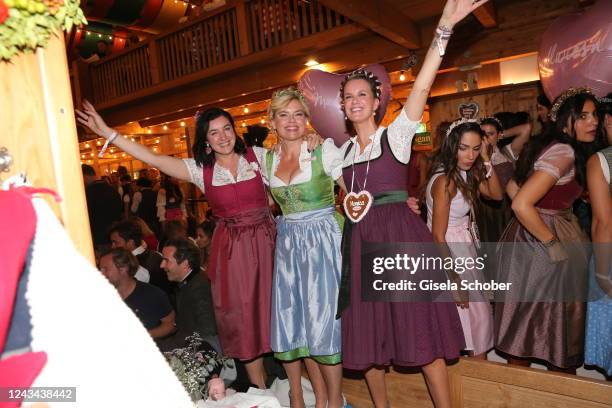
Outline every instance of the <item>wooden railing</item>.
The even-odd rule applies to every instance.
[[[273,47],[283,43],[325,31],[349,22],[347,18],[322,5],[316,0],[307,1],[299,0],[253,0],[246,3],[248,20],[250,27],[250,44],[253,51],[259,51]]]
[[[224,12],[197,22],[183,29],[159,37],[157,43],[159,47],[160,71],[162,81],[170,80],[226,62],[239,56],[238,30],[235,7]]]
[[[135,47],[91,64],[89,68],[94,103],[104,103],[165,82],[181,78],[233,60],[254,52],[260,52],[292,41],[335,28],[350,22],[347,18],[322,5],[316,0],[229,0],[225,6]]]
[[[95,103],[106,101],[125,95],[129,94],[152,85],[151,71],[149,68],[149,43],[144,43],[139,45],[128,51],[110,57],[90,65],[90,73],[92,85],[93,97]]]

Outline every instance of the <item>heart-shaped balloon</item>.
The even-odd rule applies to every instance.
[[[538,62],[540,77],[545,93],[551,101],[567,89],[571,87],[590,87],[598,97],[603,97],[612,90],[612,0],[600,0],[585,12],[561,17],[555,20],[543,35],[538,56]]]
[[[340,86],[346,75],[330,73],[319,70],[308,70],[303,74],[298,83],[298,87],[305,97],[311,116],[310,121],[313,128],[324,138],[333,138],[338,147],[349,138],[340,101]],[[391,94],[391,86],[389,77],[384,67],[379,64],[374,64],[363,67],[377,76],[382,85],[379,110],[375,119],[377,124],[383,120]]]

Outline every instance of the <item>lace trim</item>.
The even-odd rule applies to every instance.
[[[241,156],[238,165],[237,180],[234,180],[234,178],[229,170],[217,164],[214,164],[212,184],[214,186],[223,186],[249,180],[256,177],[256,172],[260,170],[260,166],[254,162],[250,163],[245,158]],[[190,181],[198,187],[203,193],[205,191],[202,167],[197,165],[194,159],[189,158],[183,160],[190,174]]]
[[[395,158],[402,163],[406,164],[410,161],[412,140],[415,134],[419,122],[411,121],[407,116],[404,110],[403,110],[389,126],[387,133],[390,148]],[[372,160],[379,158],[382,154],[381,141],[381,136],[385,129],[384,127],[379,127],[375,133],[369,137],[371,141],[361,154],[357,156],[354,162],[359,163],[367,161],[369,156]],[[343,160],[343,167],[353,165],[354,149],[359,147],[355,137],[353,137],[343,145],[342,151],[345,150],[348,143],[353,142],[353,146],[350,151]],[[370,157],[370,151],[372,152]]]

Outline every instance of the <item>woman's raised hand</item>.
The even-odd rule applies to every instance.
[[[488,138],[486,136],[482,138],[482,143],[480,151],[480,155],[483,160],[483,161],[488,162],[490,161],[493,148]]]
[[[477,8],[484,4],[489,0],[448,0],[444,8],[441,19],[441,23],[445,25],[450,25],[446,28],[451,28],[460,21]]]
[[[79,123],[87,127],[94,133],[107,139],[112,135],[113,131],[112,129],[108,127],[102,118],[97,112],[91,103],[87,100],[83,100],[82,110],[75,109],[77,115],[77,119]]]

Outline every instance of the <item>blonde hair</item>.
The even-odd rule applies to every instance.
[[[272,97],[268,110],[268,115],[270,121],[274,119],[274,115],[280,110],[286,107],[291,101],[296,100],[301,104],[304,112],[307,118],[310,118],[310,112],[303,95],[299,90],[293,87],[282,89],[275,92]]]

